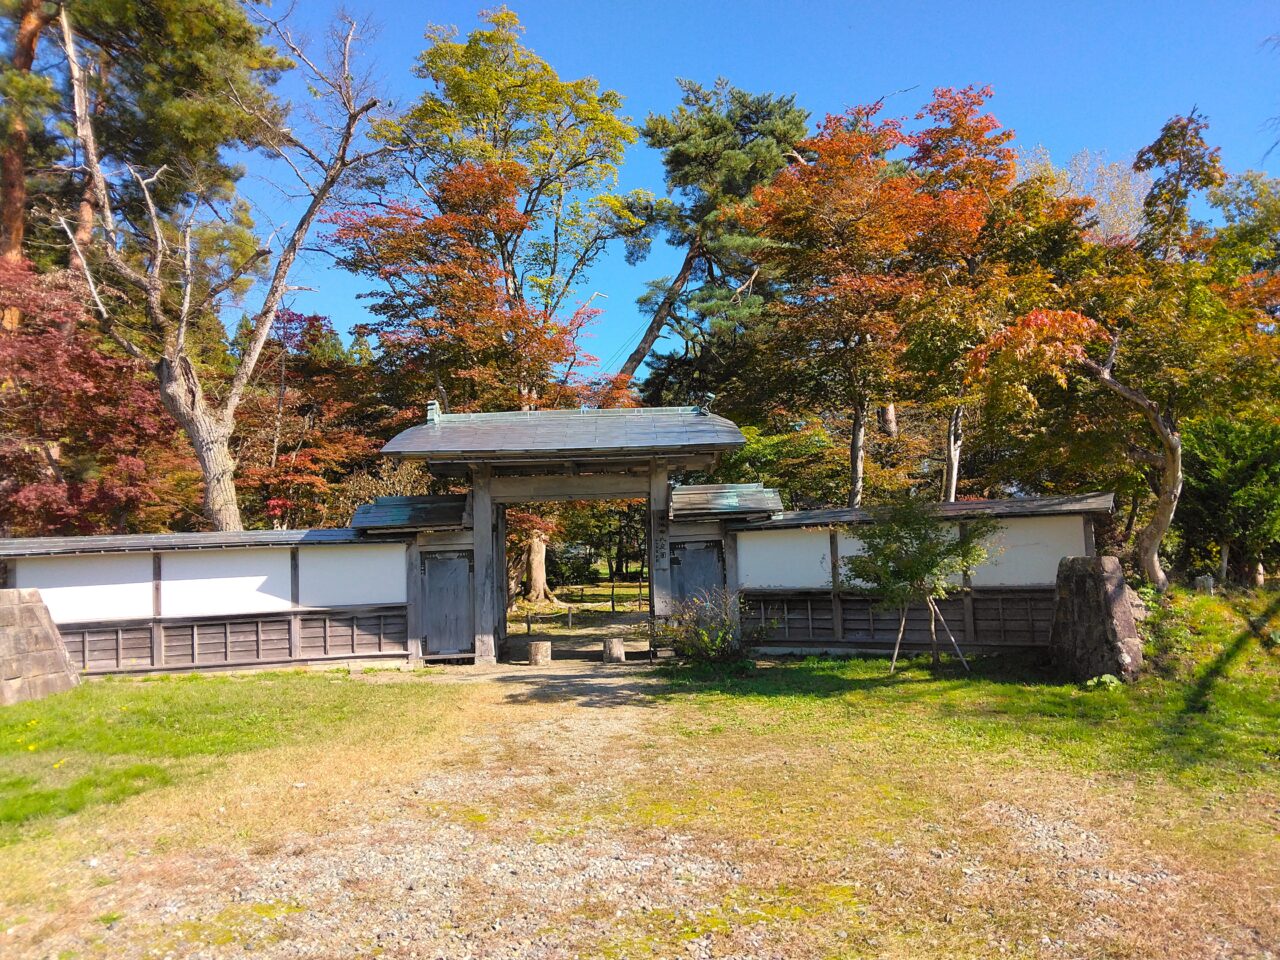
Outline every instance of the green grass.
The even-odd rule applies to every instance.
[[[69,814],[205,773],[226,757],[262,750],[324,732],[340,731],[353,720],[376,722],[380,713],[393,718],[395,705],[409,695],[423,699],[442,695],[438,689],[419,684],[373,684],[357,682],[345,672],[299,672],[100,680],[84,683],[68,693],[0,710],[0,842],[12,841],[29,822]]]
[[[1280,653],[1266,641],[1280,617],[1280,594],[1225,599],[1175,592],[1160,604],[1146,625],[1149,671],[1136,685],[1091,689],[1054,680],[1041,664],[1009,658],[974,658],[972,677],[953,662],[933,670],[925,659],[910,661],[891,676],[886,659],[808,660],[734,672],[684,666],[670,669],[671,697],[691,695],[703,720],[690,727],[690,735],[738,727],[757,733],[809,730],[836,733],[842,728],[870,732],[905,755],[923,741],[946,751],[1060,759],[1086,771],[1156,772],[1221,788],[1273,780],[1280,768]]]

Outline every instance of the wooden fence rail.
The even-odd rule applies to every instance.
[[[742,598],[743,628],[760,636],[762,649],[890,652],[894,646],[899,625],[898,611],[878,608],[876,599],[852,593],[840,593],[837,625],[831,590],[811,591],[790,590],[784,591],[743,591]],[[1055,595],[1053,586],[1022,588],[976,588],[937,604],[953,634],[967,651],[986,652],[1048,647]],[[929,616],[926,606],[914,605],[908,609],[902,649],[911,653],[929,649]],[[947,645],[944,631],[938,626],[939,643]]]
[[[357,658],[406,657],[409,652],[406,605],[386,605],[299,611],[240,616],[66,624],[59,627],[73,662],[86,674],[108,674],[173,669],[186,670],[217,667],[267,665]]]

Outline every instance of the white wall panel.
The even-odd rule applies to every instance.
[[[283,611],[291,608],[291,575],[290,552],[287,548],[248,548],[220,550],[196,550],[164,553],[162,557],[161,612],[165,618],[248,614]]]
[[[742,531],[737,535],[739,585],[745,589],[789,588],[794,589],[820,589],[831,585],[829,532],[825,529],[780,529],[774,530]]]
[[[398,604],[406,602],[406,546],[402,543],[325,546],[301,547],[299,553],[299,599],[302,606],[327,607],[371,604]]]
[[[146,619],[152,617],[152,558],[150,554],[123,554],[28,558],[16,561],[16,587],[38,589],[55,623],[61,623],[138,619]]]
[[[976,586],[1014,586],[1055,584],[1059,559],[1068,556],[1084,556],[1086,552],[1084,526],[1088,519],[1080,514],[1060,516],[1001,518],[1002,529],[988,542],[993,554],[988,561],[972,572],[971,582]]]

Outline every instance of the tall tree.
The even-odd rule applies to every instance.
[[[646,212],[647,233],[664,232],[670,244],[683,250],[683,259],[675,275],[656,282],[650,295],[641,304],[651,317],[640,339],[619,370],[624,377],[633,377],[665,330],[678,316],[683,302],[705,323],[730,321],[751,303],[756,268],[746,256],[751,244],[737,213],[758,186],[767,183],[783,168],[807,129],[808,113],[795,105],[795,97],[748,93],[721,79],[710,89],[688,80],[678,80],[683,94],[681,105],[669,115],[650,114],[641,132],[647,145],[662,151],[667,191],[679,199],[653,203]]]
[[[1186,207],[1194,193],[1223,183],[1217,152],[1205,145],[1203,119],[1193,115],[1169,120],[1152,146],[1139,153],[1138,165],[1159,170],[1144,206],[1148,219],[1134,247],[1094,244],[1085,249],[1086,265],[1064,290],[1059,308],[1033,310],[996,335],[973,355],[976,368],[994,362],[988,382],[1027,383],[1027,374],[1063,384],[1071,375],[1086,377],[1121,405],[1113,414],[1116,430],[1127,434],[1130,456],[1147,471],[1156,500],[1148,520],[1136,537],[1135,550],[1141,573],[1161,591],[1168,585],[1159,550],[1174,517],[1183,488],[1183,420],[1253,395],[1271,384],[1277,356],[1273,322],[1259,301],[1255,272],[1232,253],[1233,247],[1192,222]]]
[[[608,192],[627,146],[636,140],[636,132],[621,114],[622,99],[616,91],[602,90],[593,78],[563,80],[550,64],[520,42],[523,30],[515,13],[503,7],[481,14],[484,25],[460,41],[456,28],[433,26],[427,31],[428,47],[421,55],[414,73],[431,85],[402,115],[379,124],[379,136],[399,149],[378,174],[384,193],[403,205],[431,204],[443,178],[464,165],[484,169],[521,169],[515,205],[518,215],[484,240],[498,262],[508,297],[554,316],[567,308],[592,265],[611,240],[633,236],[643,224],[631,210],[644,196],[620,197]]]
[[[149,171],[182,156],[186,178],[226,186],[240,173],[224,156],[226,146],[256,146],[262,126],[256,115],[276,109],[268,88],[288,62],[263,42],[262,31],[239,0],[150,0],[146,3],[117,0],[77,0],[73,5],[31,0],[11,0],[2,8],[12,40],[12,54],[0,66],[0,88],[4,91],[2,118],[9,131],[0,154],[0,256],[19,258],[28,227],[49,227],[32,215],[27,182],[35,177],[43,205],[73,203],[82,245],[93,225],[94,193],[74,137],[72,88],[57,41],[60,8],[67,6],[84,76],[88,107],[95,120],[98,156],[109,165],[130,164]],[[175,178],[151,185],[152,200],[166,213],[185,196]],[[142,198],[128,188],[116,197],[118,212]]]
[[[818,135],[798,145],[809,158],[782,171],[770,185],[757,190],[747,220],[766,242],[756,254],[770,278],[787,285],[788,295],[773,308],[778,320],[776,342],[783,368],[798,372],[789,382],[796,402],[808,408],[846,413],[849,423],[849,459],[851,478],[848,505],[858,506],[863,496],[867,426],[877,404],[893,398],[898,358],[902,349],[901,320],[904,304],[920,292],[920,280],[909,270],[909,242],[924,229],[926,211],[916,178],[896,174],[890,154],[910,144],[898,120],[878,120],[879,103],[826,119]]]
[[[178,144],[168,163],[145,171],[127,164],[119,178],[110,178],[98,145],[96,120],[91,109],[91,85],[68,7],[59,16],[73,93],[76,135],[93,192],[97,227],[86,250],[66,217],[60,221],[85,272],[104,331],[128,356],[152,360],[163,404],[189,437],[205,483],[204,514],[218,530],[241,529],[231,446],[238,411],[268,340],[294,265],[313,224],[340,183],[365,164],[390,150],[386,145],[362,147],[364,131],[378,100],[371,96],[354,63],[357,25],[351,20],[330,39],[331,61],[313,59],[281,22],[265,24],[304,71],[314,103],[315,128],[304,134],[307,121],[300,117],[294,127],[284,126],[277,111],[263,112],[231,83],[226,97],[261,126],[261,139],[295,176],[304,192],[301,210],[276,251],[265,245],[246,253],[233,248],[221,262],[210,264],[195,256],[202,210],[225,206],[224,191],[192,175]],[[226,381],[200,368],[195,331],[201,317],[219,317],[229,295],[243,290],[241,284],[257,269],[266,274],[258,306],[251,312],[243,350],[232,360]],[[132,190],[140,197],[144,216],[135,219],[118,214],[117,199]],[[179,195],[178,215],[166,217],[156,200],[161,188]],[[125,290],[141,300],[141,317],[124,295]]]

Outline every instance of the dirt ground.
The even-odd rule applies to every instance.
[[[787,731],[766,716],[728,727],[664,694],[663,681],[642,664],[603,666],[566,652],[552,667],[453,668],[426,676],[388,672],[360,675],[361,683],[446,685],[448,706],[442,721],[421,736],[389,719],[386,736],[230,760],[224,775],[200,786],[138,796],[94,820],[86,838],[47,838],[32,865],[51,894],[0,936],[4,957],[233,957],[552,958],[1157,957],[1276,957],[1277,897],[1274,844],[1221,851],[1212,831],[1232,818],[1232,810],[1203,811],[1205,835],[1190,839],[1187,812],[1170,813],[1158,784],[1098,779],[1013,762],[912,765],[910,756],[870,755],[868,746]]]

